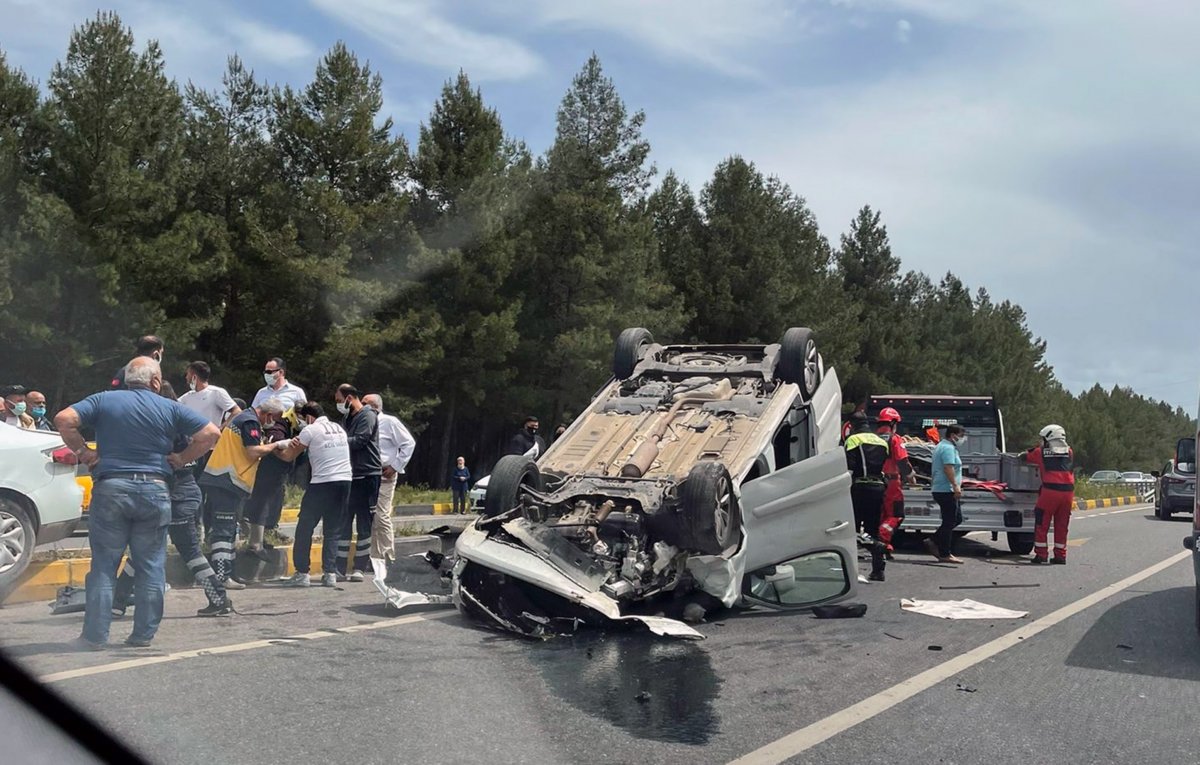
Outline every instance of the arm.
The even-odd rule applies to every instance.
[[[953,487],[954,494],[957,496],[961,496],[962,490],[960,485],[957,480],[954,466],[950,464],[943,464],[943,471],[947,479]]]
[[[289,440],[278,442],[272,445],[275,447],[275,457],[285,462],[292,462],[308,447],[297,437]]]
[[[243,410],[234,403],[231,408],[223,414],[221,427],[227,425],[230,420],[242,413]]]
[[[410,432],[402,425],[398,425],[397,429],[398,453],[394,467],[396,471],[401,473],[405,471],[407,465],[411,459],[416,443]]]
[[[82,464],[90,468],[95,465],[99,458],[96,451],[88,447],[79,430],[82,425],[82,419],[73,407],[68,407],[57,414],[55,418],[55,424],[66,445],[76,454]]]
[[[172,468],[178,469],[198,459],[213,448],[220,436],[220,430],[214,425],[206,422],[205,426],[191,436],[191,441],[186,449],[181,452],[168,455],[168,461]]]

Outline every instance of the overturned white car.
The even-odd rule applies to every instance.
[[[453,568],[455,604],[464,612],[498,628],[540,637],[613,620],[642,622],[656,633],[700,637],[686,624],[664,616],[663,595],[699,594],[699,608],[750,604],[774,608],[805,608],[849,598],[856,588],[856,546],[845,456],[839,445],[841,393],[834,369],[825,369],[810,329],[794,328],[772,345],[657,345],[645,329],[628,329],[617,338],[612,379],[570,427],[536,462],[525,456],[502,457],[489,477],[482,516],[459,536]]]

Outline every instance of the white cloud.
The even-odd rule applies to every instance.
[[[475,31],[448,19],[443,13],[445,6],[423,0],[312,0],[312,4],[324,13],[369,36],[382,44],[397,58],[441,69],[448,74],[461,68],[469,72],[474,80],[519,80],[534,74],[542,68],[541,58],[521,43],[505,37]]]
[[[245,51],[248,57],[260,58],[280,64],[291,64],[302,60],[311,62],[315,60],[316,51],[313,45],[305,38],[285,30],[271,27],[245,19],[234,19],[227,24],[227,29],[237,42],[239,50]]]
[[[912,25],[907,19],[899,19],[896,24],[896,40],[902,44],[909,44],[911,37]]]

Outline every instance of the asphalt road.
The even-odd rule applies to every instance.
[[[915,549],[901,550],[884,583],[859,588],[868,615],[856,620],[818,620],[807,614],[724,613],[700,627],[706,641],[676,642],[634,633],[597,633],[540,644],[483,631],[450,610],[398,615],[382,606],[371,584],[346,584],[339,590],[286,591],[263,586],[236,594],[238,609],[251,615],[207,621],[189,616],[204,600],[197,590],[173,590],[168,596],[168,615],[153,649],[76,653],[62,645],[77,635],[82,615],[47,616],[44,604],[0,609],[0,646],[155,761],[176,763],[326,761],[362,762],[627,763],[767,763],[1175,763],[1196,761],[1194,727],[1200,703],[1200,642],[1194,626],[1192,568],[1180,545],[1191,520],[1154,521],[1148,506],[1077,513],[1068,566],[1027,566],[981,535],[960,544],[965,566],[940,566]],[[969,599],[1030,612],[1020,620],[947,621],[901,611],[900,598]],[[117,622],[112,639],[124,639],[129,625]],[[1037,586],[993,589],[992,583]]]

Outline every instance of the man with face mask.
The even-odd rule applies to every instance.
[[[941,511],[941,524],[935,534],[936,548],[927,540],[926,548],[942,562],[960,564],[965,562],[953,555],[954,530],[962,521],[960,502],[962,495],[962,462],[957,449],[958,444],[965,439],[965,429],[956,424],[946,426],[945,437],[934,449],[931,462],[932,494]]]
[[[212,567],[222,585],[229,590],[244,587],[232,579],[234,568],[234,553],[239,511],[253,490],[260,460],[275,449],[274,444],[263,444],[263,430],[283,414],[283,404],[277,399],[268,399],[232,418],[222,431],[199,481],[211,505],[212,511],[212,524],[207,528]]]
[[[205,361],[193,361],[187,367],[185,377],[189,390],[179,398],[179,402],[207,419],[219,428],[224,426],[228,420],[242,412],[225,388],[210,384],[211,368]]]
[[[53,424],[47,416],[47,411],[46,398],[44,394],[38,391],[30,391],[26,396],[27,411],[34,421],[35,429],[43,431],[54,431]]]
[[[378,414],[370,407],[365,406],[357,388],[349,384],[341,384],[335,394],[336,408],[343,417],[342,425],[346,429],[352,468],[352,479],[348,502],[348,508],[339,537],[336,563],[338,578],[358,582],[364,581],[371,549],[373,512],[379,496],[383,466],[379,442]],[[354,571],[350,571],[349,563],[350,539],[356,525],[357,537],[355,542]]]
[[[528,455],[532,459],[536,460],[546,451],[545,441],[538,435],[539,425],[538,419],[532,415],[525,418],[523,428],[510,439],[505,451],[505,455]]]
[[[152,359],[161,365],[165,354],[165,345],[161,338],[155,335],[147,335],[138,339],[135,345],[135,353],[137,357],[144,357]],[[126,368],[122,367],[114,375],[109,386],[114,389],[122,389],[126,387],[124,377]]]
[[[31,430],[35,429],[35,420],[28,412],[28,406],[26,400],[26,389],[20,385],[9,385],[0,390],[0,394],[3,398],[2,410],[0,410],[0,423],[23,429]]]
[[[283,358],[273,357],[266,362],[263,369],[263,378],[266,385],[258,391],[252,401],[251,407],[256,407],[263,402],[271,398],[276,398],[282,403],[285,411],[292,409],[307,401],[306,392],[299,386],[293,384],[286,379],[287,368]]]

